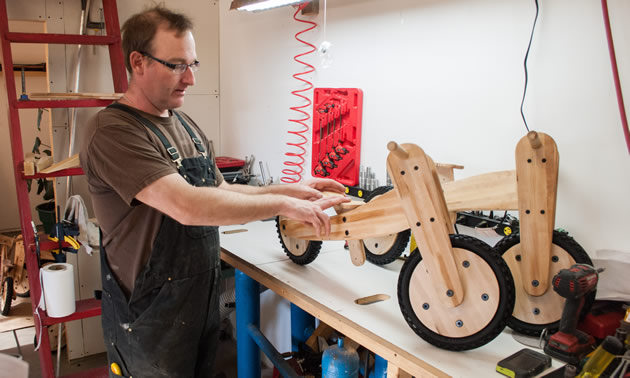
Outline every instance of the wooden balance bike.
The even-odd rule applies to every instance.
[[[421,338],[438,347],[451,350],[468,350],[484,345],[493,339],[503,330],[514,307],[514,284],[507,264],[490,246],[472,237],[454,234],[434,163],[418,146],[411,144],[398,145],[392,141],[387,145],[391,152],[387,159],[388,170],[395,188],[365,203],[361,202],[337,206],[338,215],[331,217],[331,232],[326,240],[347,240],[353,264],[360,265],[365,262],[364,239],[390,235],[411,230],[422,253],[413,253],[401,269],[398,285],[398,297],[401,311],[408,324]],[[283,246],[291,259],[298,264],[307,264],[313,261],[319,251],[322,238],[316,236],[312,227],[287,219],[278,219],[278,229]]]
[[[399,303],[403,314],[412,329],[427,341],[439,347],[452,350],[472,349],[491,341],[507,325],[521,333],[536,335],[546,328],[552,330],[558,327],[564,300],[550,288],[550,280],[558,271],[577,263],[592,263],[585,251],[568,235],[554,230],[558,164],[558,154],[555,142],[546,134],[531,132],[518,143],[516,150],[516,171],[503,171],[484,174],[440,185],[432,160],[417,146],[410,144],[399,146],[391,141],[388,147],[391,152],[387,161],[388,169],[395,186],[393,190],[381,189],[372,194],[366,202],[343,204],[336,209],[339,215],[332,217],[330,240],[348,239],[353,264],[360,265],[365,261],[366,245],[374,246],[372,253],[384,263],[393,261],[404,249],[411,231],[418,243],[420,253],[412,253],[401,269],[398,286]],[[447,212],[471,210],[520,210],[520,231],[501,240],[493,250],[483,242],[469,236],[455,235]],[[297,264],[308,264],[316,258],[322,243],[311,228],[294,221],[279,219],[278,224],[280,238],[286,253]],[[585,308],[589,308],[595,296],[592,292]]]

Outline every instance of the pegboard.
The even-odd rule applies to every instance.
[[[331,178],[347,186],[354,186],[358,184],[359,174],[361,143],[362,105],[363,95],[362,89],[354,88],[315,88],[313,106],[312,165],[312,177],[324,177]]]

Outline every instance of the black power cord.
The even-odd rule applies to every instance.
[[[532,42],[537,21],[539,13],[539,4],[538,0],[535,0],[536,11],[535,18],[533,24],[529,42],[524,60],[525,81],[522,100],[520,109],[522,118],[526,128],[529,133],[529,129],[524,113],[523,108],[527,90],[528,80],[528,72],[527,63]]]

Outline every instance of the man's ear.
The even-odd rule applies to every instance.
[[[144,56],[140,53],[136,51],[132,51],[129,57],[130,63],[131,68],[134,75],[137,74],[142,75],[144,70]]]

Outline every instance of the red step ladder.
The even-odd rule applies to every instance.
[[[27,185],[27,180],[32,179],[83,175],[81,168],[70,168],[47,174],[37,174],[26,177],[23,172],[24,158],[21,129],[18,110],[24,109],[55,108],[103,107],[109,105],[113,100],[94,98],[89,99],[35,100],[19,100],[17,96],[10,43],[108,45],[115,93],[125,92],[127,88],[127,77],[124,64],[116,0],[103,0],[103,8],[106,32],[106,36],[95,36],[66,34],[22,33],[9,32],[6,0],[0,0],[0,44],[2,51],[2,64],[8,96],[8,112],[13,165],[14,170],[21,229],[24,241],[26,256],[26,265],[29,272],[29,281],[33,314],[35,314],[41,293],[38,262],[36,252],[35,236]],[[39,310],[42,327],[38,327],[37,317],[34,316],[37,338],[42,338],[39,353],[42,377],[55,377],[53,366],[49,338],[48,327],[61,323],[101,315],[100,301],[95,299],[77,301],[75,313],[63,318],[50,318],[45,311]],[[108,366],[77,375],[87,377],[108,376]],[[58,248],[58,243],[43,242],[39,244],[41,250],[49,250]]]

